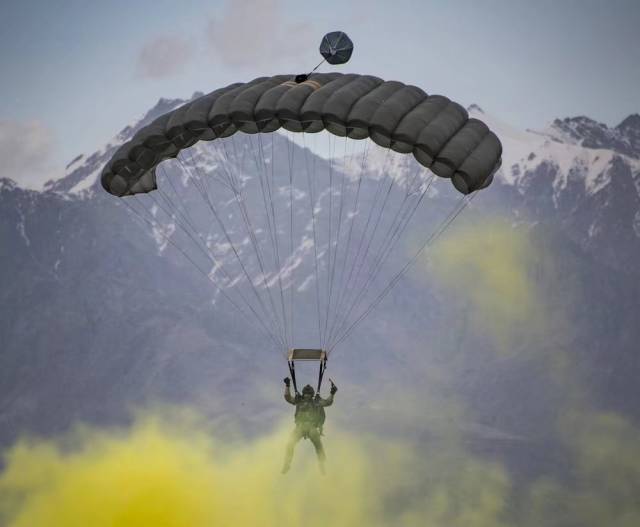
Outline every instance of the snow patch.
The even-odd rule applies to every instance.
[[[0,181],[0,191],[7,189],[8,190],[13,190],[17,187],[17,183],[13,180],[8,178],[1,178]]]
[[[95,169],[88,174],[69,190],[67,194],[78,195],[86,195],[93,185],[94,185],[102,170],[102,166],[100,165]]]
[[[297,292],[303,292],[307,290],[310,286],[314,278],[313,274],[309,274],[311,275],[307,276],[297,289]]]
[[[25,225],[26,219],[22,211],[23,210],[18,209],[18,213],[20,217],[20,221],[18,223],[16,227],[18,232],[19,232],[24,241],[27,246],[30,246],[31,243],[29,238],[26,233],[26,227]]]
[[[68,171],[71,167],[79,162],[84,156],[84,154],[79,154],[81,155],[76,156],[73,160],[66,165],[65,170],[67,170]]]
[[[640,210],[635,213],[633,223],[633,229],[636,236],[640,238]]]
[[[176,229],[176,225],[174,223],[166,224],[161,224],[154,222],[152,234],[158,246],[158,253],[161,254],[164,252],[170,242],[169,241]]]

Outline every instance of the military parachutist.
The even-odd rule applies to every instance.
[[[284,397],[287,402],[296,406],[295,417],[295,427],[291,434],[286,450],[282,473],[288,472],[293,457],[296,444],[302,439],[309,439],[315,448],[320,470],[324,474],[324,463],[326,458],[321,438],[325,415],[324,407],[332,406],[337,387],[331,380],[330,396],[326,398],[321,398],[320,393],[316,394],[312,386],[307,384],[302,390],[302,394],[297,393],[292,397],[290,386],[291,382],[288,376],[284,380],[285,386]]]
[[[296,407],[296,427],[288,444],[283,473],[289,469],[296,443],[303,437],[313,441],[322,470],[325,456],[321,440],[324,408],[332,404],[337,389],[332,382],[331,394],[326,400],[319,396],[328,357],[381,302],[418,259],[463,211],[477,191],[488,188],[502,163],[502,143],[484,122],[474,118],[460,105],[441,95],[430,95],[415,86],[373,76],[333,72],[315,73],[325,62],[334,66],[348,62],[354,50],[353,41],[342,31],[332,31],[323,37],[319,50],[323,60],[308,73],[263,77],[222,87],[159,116],[136,131],[129,140],[116,149],[102,171],[100,181],[105,191],[121,199],[133,218],[150,227],[152,236],[172,245],[248,323],[256,322],[276,350],[289,346],[293,340],[294,291],[303,291],[302,284],[281,285],[290,265],[280,263],[275,219],[278,215],[272,195],[269,183],[279,171],[274,155],[274,133],[281,128],[296,134],[323,132],[359,141],[368,138],[370,143],[405,156],[396,174],[388,173],[390,183],[382,205],[374,197],[368,216],[377,213],[376,228],[363,228],[357,249],[351,235],[345,236],[343,275],[336,278],[336,288],[354,289],[354,294],[341,295],[331,302],[335,276],[331,267],[326,302],[317,286],[318,338],[323,349],[295,348],[288,351],[289,378],[284,398]],[[377,280],[381,289],[370,303],[365,295],[397,243],[435,178],[448,179],[462,196],[448,216],[437,226],[418,225],[420,233],[426,229],[423,244],[394,276]],[[264,216],[248,209],[233,172],[208,162],[208,154],[199,165],[191,151],[209,141],[223,149],[226,163],[236,164],[227,157],[226,143],[236,135],[250,137],[241,147],[254,153],[258,174],[247,178],[247,192],[260,192],[247,200],[247,204],[262,196],[270,236],[261,236],[262,225],[254,226],[251,218]],[[293,155],[292,150],[288,160],[291,260],[294,256],[294,217],[304,213],[315,226],[317,207],[312,196],[314,178],[305,162],[310,207],[304,199],[294,208],[294,195],[306,193],[293,184]],[[395,180],[401,181],[406,159],[430,170],[431,175],[415,171],[415,182],[398,192],[399,207],[388,232],[374,239],[379,221],[387,217],[384,211]],[[177,192],[173,176],[158,177],[157,169],[176,159],[185,184],[189,181],[203,202],[194,205],[194,217],[205,215],[200,225],[194,225],[188,191]],[[208,252],[209,244],[199,233],[209,231],[214,219],[221,229],[212,234],[234,253],[237,262],[229,262],[231,273]],[[296,361],[319,362],[318,388],[296,389]],[[229,234],[246,230],[261,268],[262,286],[258,286],[249,272],[253,259],[243,261],[240,240]],[[239,214],[219,214],[216,206],[226,207],[228,195],[212,200],[205,177],[228,188],[234,194]],[[386,186],[386,179],[360,177],[355,187],[349,234],[355,223],[361,182],[363,189]],[[277,276],[282,310],[281,316],[263,303],[261,287],[273,303],[268,276]],[[259,239],[269,250],[273,239],[276,256],[273,269],[263,268]],[[167,202],[160,207],[169,225],[156,222],[156,195]],[[371,247],[379,246],[378,254],[360,262],[360,247]],[[253,289],[258,306],[238,288],[243,281]],[[191,256],[191,249],[202,249],[208,262],[203,264]],[[262,144],[263,135],[272,135],[271,152],[268,158]],[[329,247],[333,249],[332,236],[332,207],[328,207]],[[335,264],[340,236],[338,231],[333,262],[330,251],[326,263]],[[258,135],[259,155],[250,139],[252,133]],[[333,195],[331,179],[321,194]],[[289,309],[285,309],[285,290],[291,292]],[[315,279],[318,285],[318,255],[315,249]],[[169,188],[178,200],[177,204],[163,192]],[[188,154],[192,164],[186,167],[180,157]],[[271,178],[259,172],[270,164]],[[369,276],[360,281],[361,270],[369,268]],[[239,216],[245,227],[230,223]],[[366,151],[365,147],[361,175],[365,175]],[[235,280],[236,264],[242,272]],[[178,237],[177,226],[187,235]],[[297,148],[292,137],[287,144]],[[195,246],[182,245],[190,239]],[[313,245],[317,247],[315,227]],[[347,263],[352,270],[345,275]],[[293,397],[288,383],[293,383]],[[197,233],[202,245],[193,237]]]

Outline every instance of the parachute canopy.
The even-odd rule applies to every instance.
[[[353,43],[346,33],[339,31],[327,33],[322,39],[319,50],[321,54],[329,64],[336,65],[346,63],[350,58],[352,54],[354,46]]]
[[[193,100],[175,110],[163,115],[137,132],[133,138],[119,148],[102,172],[101,181],[105,190],[118,197],[148,192],[157,189],[155,169],[163,160],[176,157],[181,150],[188,148],[201,140],[209,141],[230,136],[239,130],[249,134],[273,132],[281,128],[294,132],[319,132],[325,129],[332,134],[357,139],[369,138],[378,145],[401,153],[412,154],[418,162],[440,177],[451,179],[456,189],[465,195],[488,186],[501,162],[502,145],[496,135],[480,120],[471,118],[462,106],[441,95],[428,95],[421,88],[368,75],[329,73],[316,73],[300,84],[295,82],[295,75],[278,75],[271,77],[260,77],[245,83],[235,83]]]
[[[163,247],[174,246],[248,322],[253,321],[280,351],[293,350],[289,366],[299,359],[320,361],[320,380],[329,354],[369,315],[408,270],[458,216],[477,191],[488,186],[501,162],[502,144],[481,120],[470,118],[465,108],[441,95],[429,95],[420,88],[367,75],[313,72],[303,80],[293,75],[278,75],[225,86],[163,115],[141,129],[115,152],[101,174],[102,187],[115,196],[134,196],[121,201]],[[436,177],[450,179],[458,192],[429,191]],[[417,225],[415,242],[407,243],[413,256],[398,247],[410,225]],[[328,139],[327,156],[315,155],[309,146],[318,139]],[[436,198],[447,200],[452,193],[450,213],[435,219],[445,209],[436,204]],[[334,58],[340,53],[337,39]]]

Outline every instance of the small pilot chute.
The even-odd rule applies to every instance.
[[[335,31],[327,34],[322,39],[319,50],[321,54],[330,65],[345,64],[351,57],[354,47],[353,43],[346,33],[339,31]]]
[[[310,73],[306,74],[300,74],[295,77],[295,82],[299,84],[308,80],[310,75],[316,72],[320,66],[326,62],[333,65],[343,64],[349,61],[354,47],[353,43],[346,33],[339,31],[335,31],[326,34],[323,38],[320,45],[319,50],[324,59],[312,69]]]

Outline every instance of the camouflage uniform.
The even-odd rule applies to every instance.
[[[289,403],[296,406],[295,419],[296,426],[291,435],[287,445],[283,470],[283,474],[288,471],[293,457],[296,444],[302,439],[309,439],[314,446],[321,470],[324,471],[324,467],[325,455],[321,439],[322,432],[322,428],[324,421],[324,408],[332,405],[334,398],[334,391],[325,399],[317,395],[306,396],[298,394],[294,397],[291,394],[290,386],[286,386],[284,396],[285,400]]]

